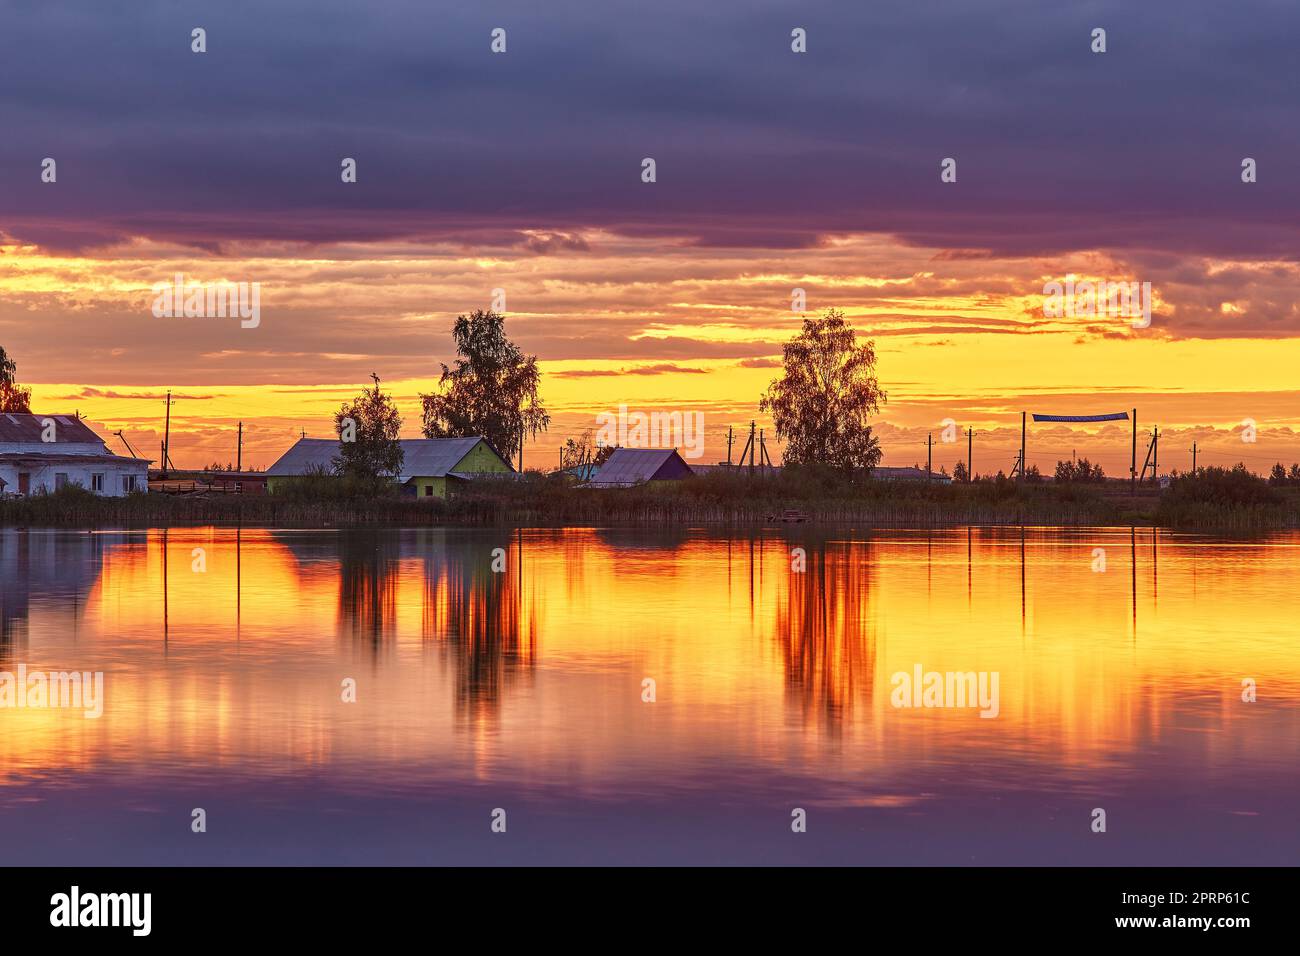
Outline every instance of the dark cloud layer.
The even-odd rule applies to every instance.
[[[81,249],[135,234],[213,249],[238,240],[354,241],[404,238],[516,243],[541,255],[582,248],[581,231],[598,227],[633,235],[678,236],[705,245],[805,248],[836,232],[878,231],[964,255],[1045,253],[1092,247],[1234,257],[1295,257],[1300,193],[1300,80],[1294,64],[1300,5],[1192,0],[1146,4],[1106,0],[1082,6],[1019,0],[909,4],[612,2],[430,4],[421,0],[276,2],[10,3],[0,6],[0,232],[60,249]],[[338,165],[345,155],[359,160],[359,183],[342,185]],[[195,25],[207,28],[209,53],[191,54],[188,35]],[[489,53],[489,32],[499,25],[509,31],[506,55]],[[1259,183],[1243,185],[1238,172],[1246,155],[1259,161]],[[658,162],[658,183],[640,183],[640,160],[649,155]],[[808,54],[789,52],[793,26],[808,29]],[[58,159],[58,184],[39,182],[40,160]],[[940,184],[939,161],[957,158],[958,183]],[[1089,52],[1089,32],[1107,29],[1109,53]]]

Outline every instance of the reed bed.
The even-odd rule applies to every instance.
[[[143,527],[234,525],[308,528],[457,525],[476,526],[752,526],[770,524],[785,511],[799,511],[812,523],[888,527],[934,527],[968,525],[1152,525],[1183,529],[1243,532],[1300,527],[1300,489],[1280,489],[1233,474],[1178,479],[1167,493],[1130,496],[1123,485],[1017,484],[1006,480],[947,485],[848,479],[831,473],[790,469],[773,478],[715,472],[689,480],[622,489],[596,489],[578,486],[560,477],[529,474],[523,480],[475,482],[447,500],[404,498],[387,484],[353,485],[315,477],[281,494],[266,496],[197,496],[135,495],[124,498],[100,498],[74,487],[47,495],[0,501],[0,526]]]

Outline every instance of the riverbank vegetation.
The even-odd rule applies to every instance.
[[[879,480],[819,467],[788,466],[775,474],[750,476],[745,469],[719,470],[684,480],[631,488],[589,489],[563,476],[531,472],[517,480],[484,480],[466,484],[447,501],[402,496],[390,482],[319,475],[297,479],[272,496],[172,496],[153,494],[104,499],[72,486],[47,495],[0,501],[0,523],[7,526],[136,527],[210,524],[303,527],[462,525],[646,525],[757,526],[782,522],[787,511],[812,523],[878,527],[924,527],[973,525],[1153,525],[1186,530],[1248,531],[1300,527],[1300,487],[1273,485],[1242,467],[1199,469],[1195,476],[1177,476],[1163,493],[1146,484],[1133,495],[1127,482],[1049,481],[1018,483],[1003,477],[953,484]]]

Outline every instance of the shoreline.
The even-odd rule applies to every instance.
[[[820,500],[765,499],[757,495],[743,501],[719,501],[634,489],[566,496],[561,502],[544,496],[462,496],[449,502],[400,499],[312,502],[277,497],[174,498],[157,495],[66,502],[36,499],[0,501],[0,528],[136,529],[178,527],[275,527],[291,529],[320,529],[425,527],[627,527],[631,528],[686,527],[752,529],[863,527],[929,529],[964,527],[1136,527],[1183,531],[1274,531],[1300,528],[1300,509],[1290,502],[1280,507],[1205,506],[1171,513],[1158,496],[1098,496],[1074,500],[1033,491],[990,501],[944,489],[941,495],[908,496],[892,494],[878,499],[827,498]]]
[[[1149,527],[1191,531],[1264,531],[1300,528],[1300,484],[1271,484],[1238,468],[1201,470],[1194,477],[1178,477],[1165,490],[1149,485],[1133,490],[1124,482],[1011,481],[1001,478],[952,485],[851,478],[824,471],[805,471],[764,478],[720,473],[624,488],[592,488],[533,472],[520,480],[475,483],[446,499],[405,497],[374,486],[360,491],[352,484],[316,480],[288,486],[270,495],[164,494],[155,492],[106,499],[73,486],[50,494],[0,500],[0,527],[73,527],[272,526],[288,528],[403,527],[705,527],[736,528],[858,525],[925,529],[962,526]]]

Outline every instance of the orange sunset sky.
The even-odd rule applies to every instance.
[[[398,400],[409,436],[419,434],[419,392],[433,387],[440,361],[451,361],[449,327],[457,312],[489,305],[494,287],[506,290],[508,332],[543,360],[543,399],[555,417],[550,431],[527,445],[525,464],[550,466],[563,439],[595,424],[596,413],[618,409],[704,411],[707,462],[725,458],[725,431],[757,417],[757,397],[778,371],[781,343],[797,331],[801,318],[790,310],[791,289],[805,288],[810,313],[836,306],[878,347],[878,374],[890,397],[879,423],[887,464],[923,463],[925,435],[935,433],[936,463],[950,467],[966,447],[940,443],[943,419],[976,429],[976,471],[1009,469],[1019,438],[1019,411],[1084,414],[1139,408],[1139,429],[1160,425],[1163,468],[1187,468],[1193,439],[1202,449],[1201,463],[1245,462],[1255,469],[1300,458],[1295,380],[1300,338],[1230,334],[1239,312],[1267,285],[1295,282],[1295,264],[1265,261],[1231,268],[1258,279],[1219,303],[1205,287],[1156,286],[1153,326],[1135,330],[1125,318],[1043,317],[1042,285],[1057,277],[1129,278],[1126,263],[1101,253],[1039,258],[956,257],[877,236],[845,235],[799,251],[708,250],[595,232],[580,235],[529,234],[523,247],[482,253],[449,245],[355,244],[302,249],[262,245],[215,257],[138,240],[83,256],[63,256],[13,242],[0,247],[1,333],[39,412],[80,411],[106,438],[119,428],[148,457],[157,457],[167,388],[173,388],[172,457],[180,468],[234,459],[236,423],[245,422],[245,466],[266,468],[300,434],[329,435],[332,412],[376,371]],[[231,318],[154,318],[151,287],[178,272],[198,281],[260,281],[262,324],[246,330]],[[1046,470],[1076,449],[1123,475],[1130,450],[1127,422],[1102,426],[1030,425],[1030,461]],[[1180,310],[1218,313],[1215,338],[1179,333]],[[1242,441],[1245,419],[1256,422],[1256,442]],[[1205,260],[1197,266],[1210,276],[1223,265]]]

